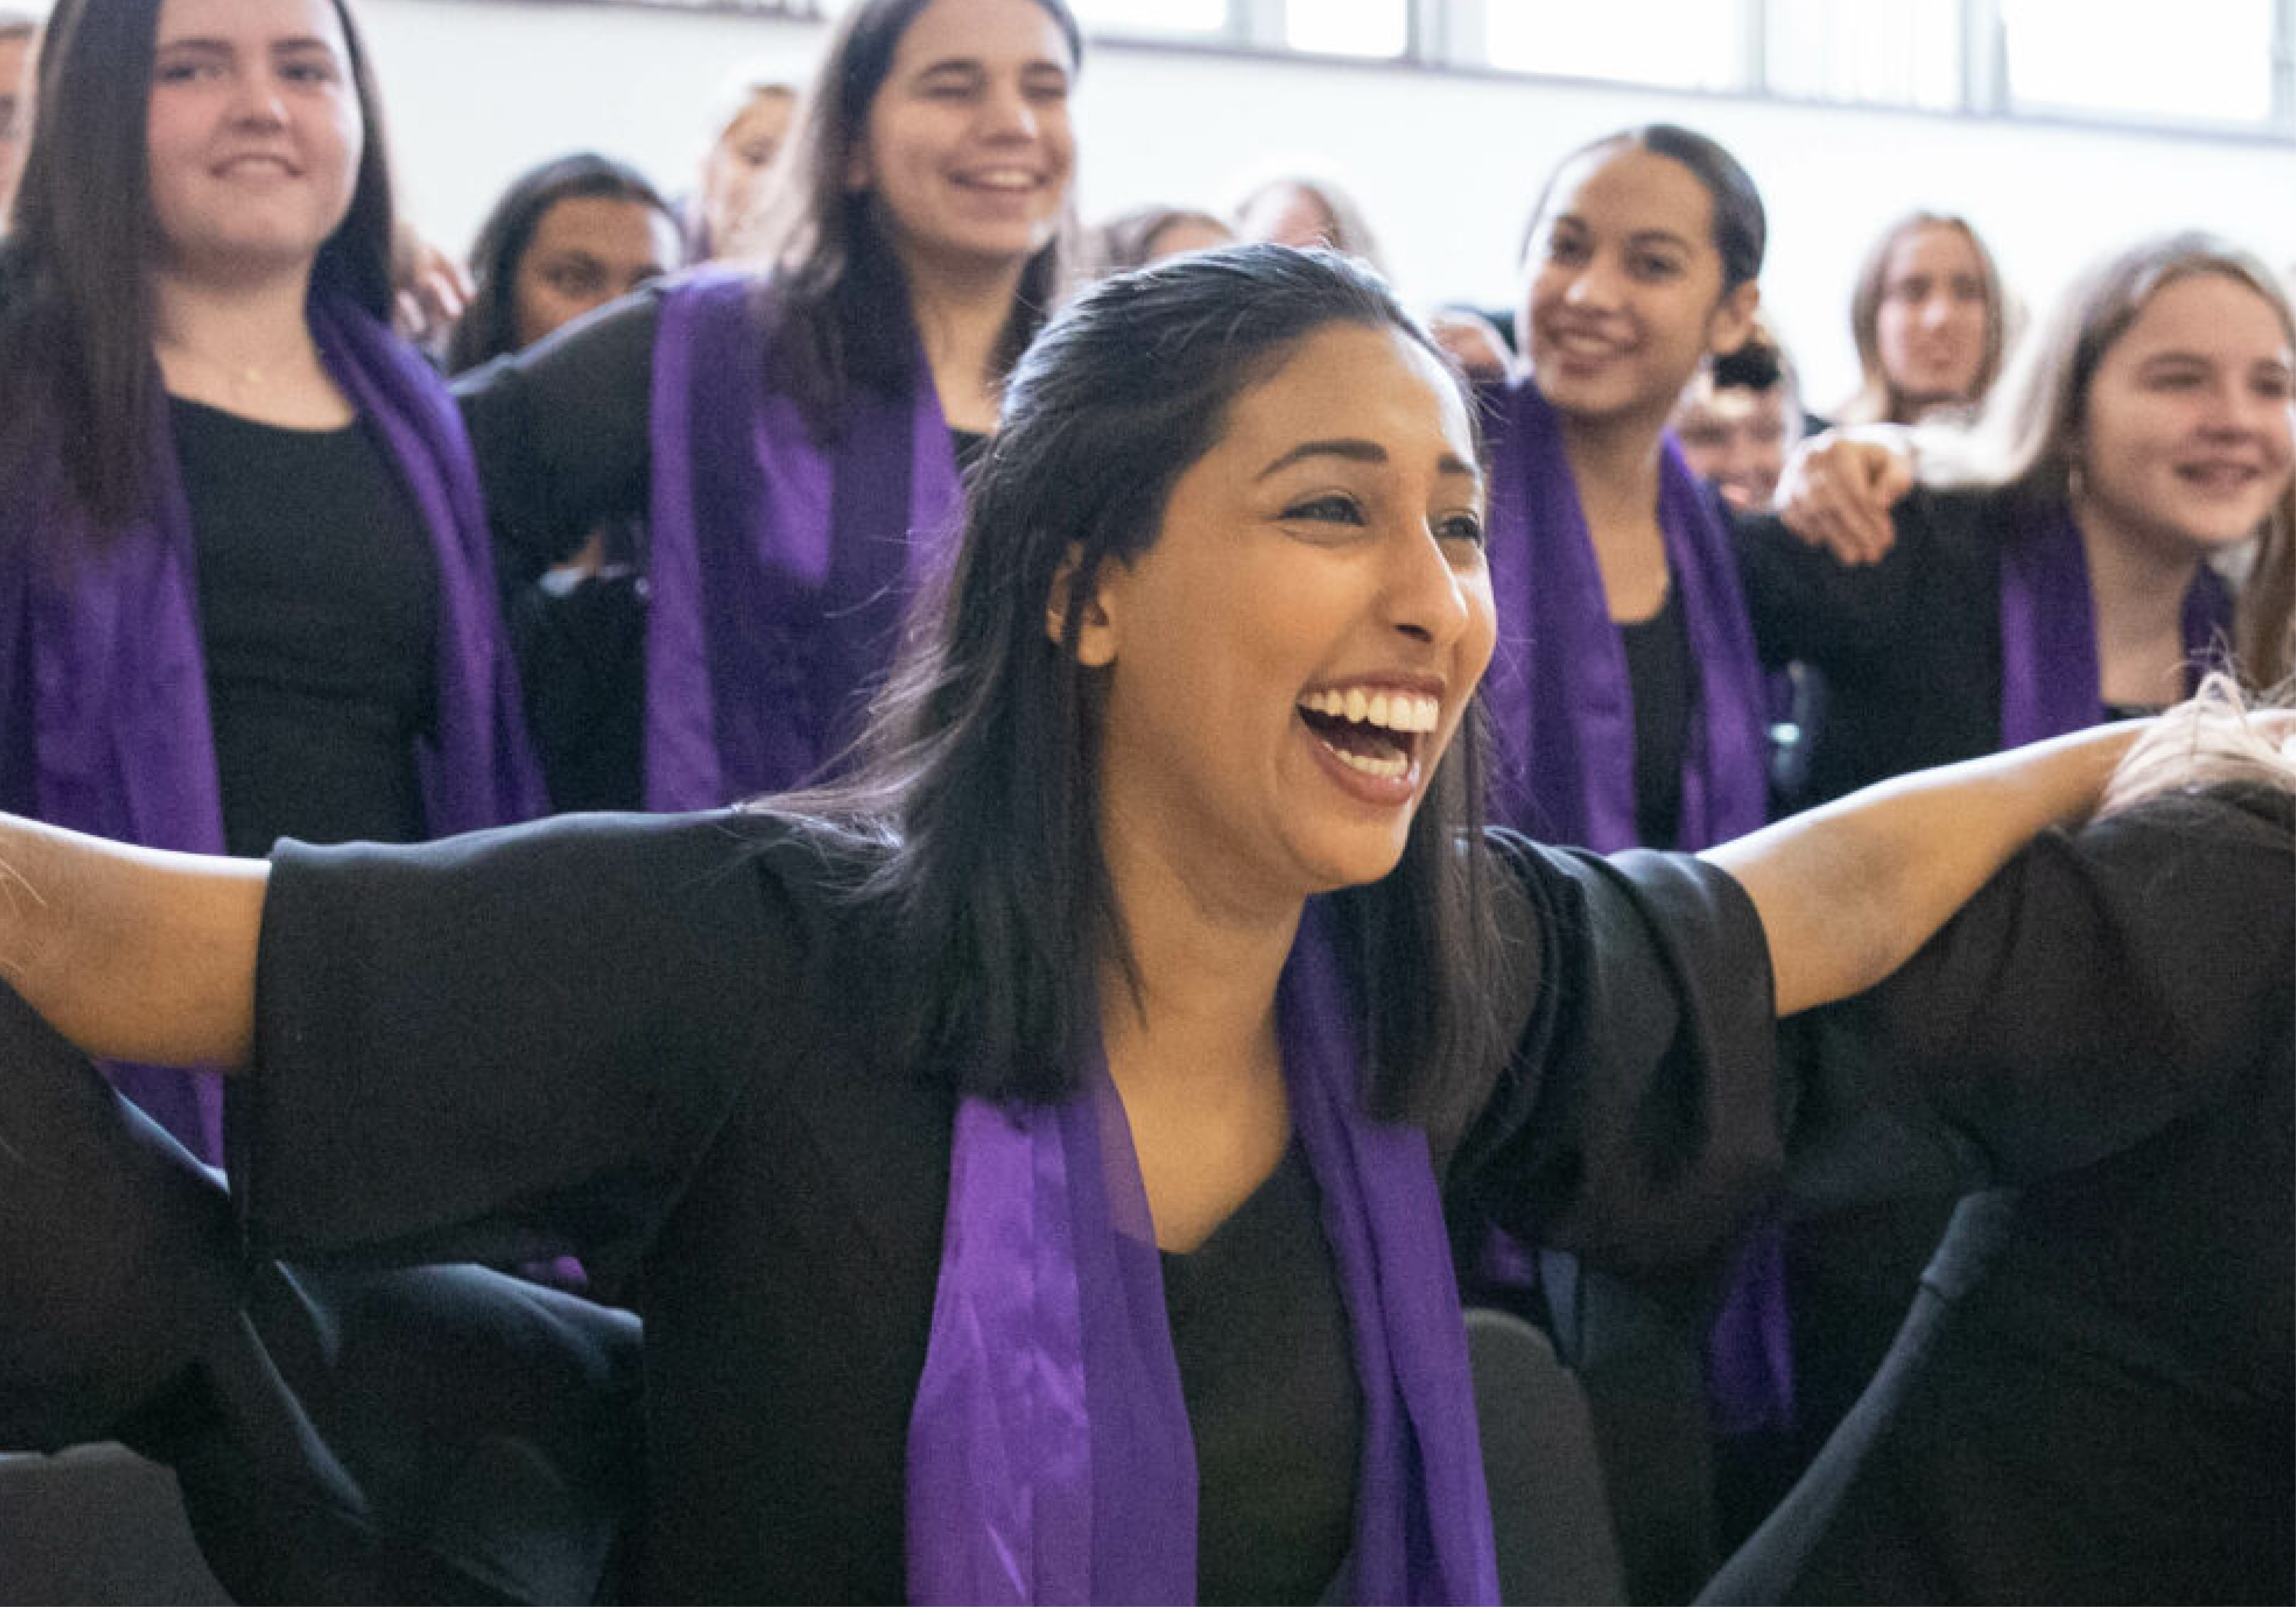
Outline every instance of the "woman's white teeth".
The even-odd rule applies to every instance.
[[[1441,712],[1439,699],[1400,692],[1370,691],[1357,687],[1342,691],[1335,689],[1311,694],[1301,701],[1301,706],[1312,713],[1402,733],[1429,733],[1436,729]]]
[[[1327,750],[1332,752],[1343,764],[1367,775],[1387,780],[1398,779],[1407,774],[1410,765],[1408,758],[1399,753],[1390,757],[1376,758],[1357,754],[1327,746]]]

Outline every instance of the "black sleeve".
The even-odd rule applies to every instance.
[[[1889,553],[1873,564],[1854,567],[1800,539],[1776,514],[1735,514],[1731,521],[1742,586],[1760,659],[1773,668],[1796,660],[1828,669],[1903,638],[1916,601],[1913,585],[1924,562],[1938,508],[1933,494],[1916,488],[1891,510],[1896,539]]]
[[[569,555],[603,521],[644,514],[650,496],[652,363],[660,313],[660,291],[647,288],[586,316],[526,350],[496,359],[457,378],[453,384],[474,450],[505,585],[530,578]]]
[[[1898,972],[1874,990],[1794,1021],[1787,1039],[1809,1117],[1795,1137],[1795,1195],[1812,1209],[1888,1189],[1887,1176],[1846,1177],[1833,1120],[1869,1110],[1935,1159],[1954,1159],[1964,1185],[2026,1182],[2112,1156],[2217,1097],[2270,1051],[2290,1045],[2296,974],[2296,872],[2286,796],[2166,798],[2080,830],[2038,838]]]
[[[226,1128],[236,1199],[256,1246],[271,1253],[316,1258],[356,1250],[361,1259],[506,1259],[571,1250],[626,1271],[625,1253],[641,1249],[739,1091],[772,1002],[801,1000],[801,941],[783,882],[768,873],[754,816],[573,816],[407,849],[282,847],[275,859],[258,956],[256,1070],[233,1086]]]
[[[1521,1240],[1575,1250],[1612,1267],[1645,1269],[1680,1265],[1698,1256],[1732,1230],[1773,1186],[1784,1160],[1775,1061],[1774,994],[1766,939],[1751,901],[1727,874],[1693,857],[1636,850],[1610,858],[1539,848],[1497,832],[1492,837],[1513,873],[1539,962],[1529,1017],[1512,1060],[1455,1158],[1447,1181],[1456,1201],[1483,1212]]]

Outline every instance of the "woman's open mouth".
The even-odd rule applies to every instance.
[[[1423,745],[1439,723],[1441,706],[1439,698],[1400,689],[1359,685],[1320,690],[1299,700],[1300,716],[1321,747],[1345,769],[1374,782],[1414,783]]]

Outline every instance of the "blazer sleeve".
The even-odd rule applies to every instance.
[[[681,817],[581,816],[408,848],[283,846],[275,857],[258,956],[256,1066],[231,1087],[226,1133],[235,1201],[256,1248],[287,1257],[507,1261],[572,1250],[617,1274],[619,1253],[642,1250],[749,1076],[779,1004],[804,998],[797,915],[768,865],[756,817],[728,815]]]
[[[1480,1210],[1521,1240],[1577,1251],[1596,1263],[1630,1270],[1677,1267],[1703,1254],[1754,1210],[1774,1185],[1784,1160],[1783,1121],[1775,1066],[1773,988],[1766,940],[1751,902],[1727,873],[1691,857],[1636,850],[1610,857],[1540,848],[1505,833],[1493,833],[1522,903],[1510,914],[1523,923],[1538,959],[1514,1053],[1459,1148],[1448,1177],[1454,1199]]]

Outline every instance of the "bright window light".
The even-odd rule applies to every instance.
[[[1799,98],[1951,110],[1959,106],[1962,91],[1961,9],[1930,0],[1769,0],[1765,43],[1767,86],[1772,93]]]
[[[2001,0],[2012,100],[2018,109],[2062,108],[2221,121],[2265,122],[2270,118],[2274,0],[2177,0],[2177,4],[2113,8],[2108,23],[2093,0]]]
[[[1554,75],[1596,78],[1686,88],[1726,89],[1739,86],[1745,23],[1741,0],[1486,0],[1486,57],[1494,67]]]
[[[1228,0],[1072,0],[1072,10],[1087,31],[1108,29],[1134,34],[1218,34],[1226,30],[1229,12]]]
[[[1286,0],[1284,19],[1285,42],[1292,48],[1310,52],[1376,58],[1400,58],[1409,45],[1409,28],[1406,0]]]

